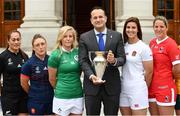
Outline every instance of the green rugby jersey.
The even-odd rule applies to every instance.
[[[78,61],[78,49],[74,49],[69,52],[65,51],[61,52],[60,51],[58,48],[57,50],[53,51],[50,56],[48,62],[48,66],[50,67],[57,68],[57,75],[56,79],[57,79],[55,90],[55,94],[54,92],[55,97],[65,99],[78,98],[83,96],[82,85],[80,80],[80,76],[81,72],[80,65]]]

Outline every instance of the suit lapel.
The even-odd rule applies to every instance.
[[[97,39],[94,31],[93,29],[90,33],[90,38],[89,38],[92,45],[93,43],[93,48],[91,49],[95,49],[93,50],[98,51],[99,49]]]
[[[105,49],[107,52],[110,48],[110,46],[112,39],[112,35],[110,30],[108,28],[107,33],[106,40]]]

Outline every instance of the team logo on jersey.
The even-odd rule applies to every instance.
[[[165,102],[169,102],[169,97],[167,96],[165,96]]]
[[[43,70],[48,70],[46,66],[45,66]]]
[[[8,65],[14,64],[13,63],[11,58],[10,57],[8,60]]]
[[[78,61],[78,55],[75,55],[74,57],[75,61]]]
[[[38,66],[34,69],[36,70],[35,73],[40,73],[40,68]]]
[[[164,49],[164,47],[160,47],[159,49],[159,53],[163,53]]]
[[[132,54],[132,56],[136,56],[137,52],[135,51],[133,51]]]
[[[17,67],[20,68],[21,66],[19,63]]]

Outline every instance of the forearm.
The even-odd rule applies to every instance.
[[[150,86],[152,79],[153,72],[145,72],[145,80],[148,87]]]
[[[54,77],[50,77],[49,80],[50,83],[53,88],[55,88],[56,84],[56,78]]]
[[[22,82],[21,85],[24,91],[27,93],[29,92],[29,84],[24,82]]]

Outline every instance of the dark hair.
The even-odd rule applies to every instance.
[[[7,38],[8,42],[9,41],[11,37],[12,33],[18,33],[21,39],[21,33],[17,30],[12,30],[8,33]],[[25,53],[20,47],[19,52],[23,58],[24,59],[28,59],[28,57],[26,53]],[[6,49],[10,48],[9,47],[9,45],[7,45]]]
[[[41,38],[45,40],[46,43],[46,39],[40,34],[35,34],[33,37],[32,42],[32,46],[35,46],[33,45],[36,39]],[[36,51],[32,50],[32,54],[35,54],[35,52]]]
[[[142,32],[140,23],[138,18],[136,17],[131,17],[127,19],[124,25],[123,32],[124,43],[126,43],[128,41],[128,37],[126,33],[126,29],[127,25],[129,22],[133,22],[136,23],[137,27],[138,30],[137,35],[140,40],[142,40]]]
[[[93,10],[99,10],[100,9],[104,11],[104,15],[106,16],[106,14],[105,9],[99,6],[95,6],[91,9],[90,16],[91,18],[91,14]]]

